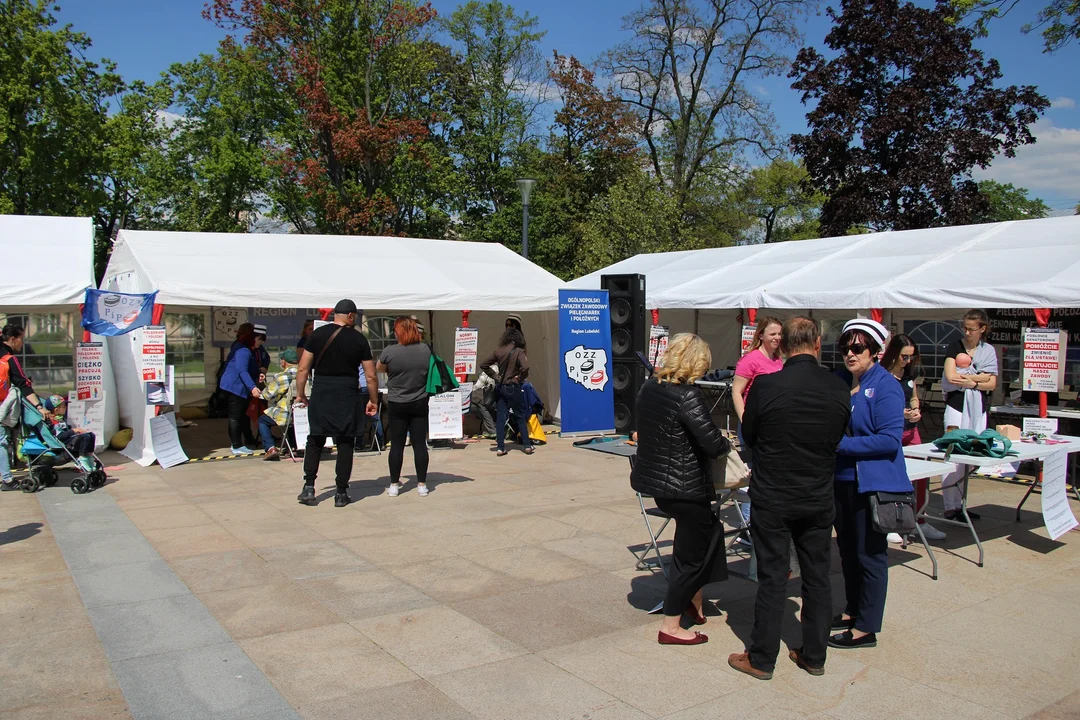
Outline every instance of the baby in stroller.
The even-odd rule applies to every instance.
[[[80,468],[88,473],[98,469],[94,454],[96,439],[94,433],[82,428],[69,426],[65,421],[67,403],[65,398],[54,394],[45,399],[44,404],[45,408],[51,412],[56,419],[52,426],[53,433],[57,440],[63,443],[75,458]]]

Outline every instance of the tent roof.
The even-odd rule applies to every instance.
[[[840,237],[635,256],[573,281],[570,287],[599,288],[601,274],[638,273],[645,275],[648,308],[803,308],[814,309],[1014,307],[1080,307],[1080,216],[1053,218]]]
[[[134,271],[140,291],[159,290],[158,302],[168,305],[291,308],[332,307],[340,298],[351,298],[363,310],[423,310],[534,311],[555,309],[561,280],[500,244],[393,237],[165,232],[124,230],[119,233],[105,280]]]
[[[15,267],[0,284],[0,307],[7,311],[28,309],[45,306],[73,308],[84,301],[86,287],[93,285],[93,251],[94,229],[92,218],[0,215],[0,254],[7,268]]]

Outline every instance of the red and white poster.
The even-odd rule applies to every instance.
[[[77,401],[84,401],[95,402],[103,398],[103,378],[104,356],[103,343],[99,342],[78,343],[76,347],[76,385]]]
[[[654,325],[650,329],[649,352],[649,359],[654,367],[659,367],[663,364],[663,360],[669,343],[670,334],[670,330],[668,326]]]
[[[166,382],[166,328],[162,326],[146,326],[142,329],[141,370],[141,379],[145,382]]]
[[[747,354],[750,350],[753,343],[754,337],[756,330],[756,325],[742,325],[741,344],[741,355]]]
[[[1022,383],[1023,389],[1029,391],[1058,392],[1064,383],[1065,357],[1067,346],[1067,332],[1057,329],[1028,327],[1023,332],[1023,368]]]
[[[454,369],[454,375],[469,375],[476,372],[476,367],[479,331],[474,328],[457,328],[455,334]]]

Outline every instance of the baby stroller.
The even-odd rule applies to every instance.
[[[37,491],[45,487],[55,485],[58,479],[56,468],[69,462],[78,475],[71,482],[72,493],[81,494],[105,485],[107,477],[102,464],[97,458],[93,457],[94,470],[89,472],[83,468],[65,444],[56,438],[52,428],[45,420],[41,412],[26,399],[22,399],[22,415],[19,429],[20,453],[27,461],[29,472],[20,484],[21,491],[29,493]]]

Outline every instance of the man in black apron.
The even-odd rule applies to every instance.
[[[297,376],[297,404],[309,407],[309,432],[304,455],[304,487],[297,500],[302,504],[316,505],[315,485],[322,449],[328,436],[332,437],[337,447],[335,507],[344,507],[351,502],[348,491],[353,461],[354,438],[362,426],[360,412],[374,416],[378,410],[378,381],[370,347],[365,337],[354,328],[358,313],[355,302],[344,298],[335,305],[333,322],[315,330],[307,337]],[[365,373],[370,398],[365,407],[360,407],[358,378],[361,367]],[[313,376],[310,402],[304,393],[309,375]]]

